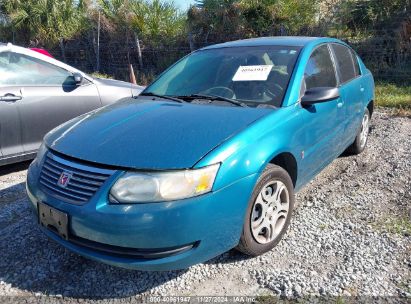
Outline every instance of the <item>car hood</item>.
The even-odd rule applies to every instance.
[[[97,86],[101,87],[102,86],[109,87],[124,88],[130,90],[130,91],[134,97],[135,96],[139,94],[145,87],[144,86],[140,86],[132,83],[118,80],[110,79],[98,78],[94,78],[94,82]]]
[[[245,128],[256,120],[273,111],[272,109],[249,108],[226,106],[206,105],[145,100],[128,99],[81,116],[66,123],[50,132],[45,139],[48,147],[65,155],[91,162],[108,165],[138,169],[158,170],[163,169],[180,169],[192,167],[206,154],[227,139]]]
[[[112,79],[98,78],[94,78],[95,83],[103,85],[120,87],[124,87],[129,88],[132,86],[137,86],[131,83],[119,80]]]

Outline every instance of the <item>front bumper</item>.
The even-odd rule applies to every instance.
[[[184,269],[194,264],[208,260],[236,246],[240,238],[246,209],[257,175],[251,175],[241,179],[217,191],[193,198],[170,202],[137,204],[108,204],[108,192],[118,175],[114,174],[85,205],[74,205],[55,198],[44,190],[39,182],[41,164],[35,159],[28,171],[26,187],[33,211],[37,216],[37,202],[41,201],[69,215],[69,237],[66,241],[50,230],[41,228],[47,235],[70,250],[83,256],[109,264],[121,267],[144,270],[167,270]]]

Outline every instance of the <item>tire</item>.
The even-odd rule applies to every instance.
[[[353,143],[346,150],[349,154],[354,155],[360,154],[365,149],[368,139],[369,130],[370,114],[369,110],[366,107],[361,123],[359,130]]]
[[[269,251],[278,244],[287,230],[290,222],[295,200],[293,183],[287,172],[282,168],[275,165],[269,164],[258,179],[249,202],[243,226],[243,231],[238,245],[236,249],[247,255],[253,256],[257,256]],[[280,200],[273,199],[278,192],[280,193]],[[288,198],[288,208],[285,208],[286,202],[286,198]],[[277,212],[283,209],[287,209],[286,213],[282,212]],[[263,217],[263,213],[268,214]],[[278,218],[277,222],[274,218]],[[257,224],[261,222],[261,226]],[[266,228],[271,226],[271,229]]]

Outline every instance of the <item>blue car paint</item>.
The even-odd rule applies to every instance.
[[[372,75],[367,71],[364,65],[360,59],[359,64],[362,75],[351,81],[340,86],[340,95],[344,98],[345,102],[345,111],[344,115],[346,122],[346,128],[344,138],[348,138],[352,139],[351,135],[357,133],[363,114],[363,100],[367,101],[374,100],[374,83]]]
[[[92,162],[128,168],[156,170],[189,168],[208,151],[214,148],[233,134],[246,127],[254,121],[272,112],[270,109],[255,109],[251,112],[247,109],[239,107],[191,104],[187,103],[181,104],[173,102],[156,102],[127,99],[93,112],[93,115],[87,114],[64,126],[48,134],[45,140],[50,148],[63,154]],[[82,128],[72,128],[72,124],[81,123]],[[79,150],[78,146],[79,142],[88,143]]]
[[[41,170],[42,162],[34,162],[30,167],[27,179],[27,190],[30,196],[38,200],[46,203],[70,215],[70,228],[73,235],[94,241],[117,246],[140,248],[165,248],[178,245],[182,245],[200,241],[199,246],[184,254],[153,260],[119,258],[101,254],[65,241],[51,232],[44,230],[48,235],[66,247],[84,256],[114,265],[129,268],[145,270],[165,270],[186,268],[196,263],[203,262],[236,246],[241,230],[246,207],[256,178],[256,174],[250,175],[220,189],[204,195],[184,200],[161,203],[118,205],[109,204],[106,198],[110,187],[121,173],[119,172],[110,178],[105,187],[99,190],[93,198],[87,204],[80,206],[66,203],[45,194],[37,185],[37,180]],[[32,199],[31,208],[36,212],[36,203]]]
[[[38,200],[70,214],[72,234],[80,237],[112,245],[140,248],[162,248],[200,241],[199,246],[179,255],[164,258],[147,260],[115,258],[73,244],[45,231],[51,237],[74,252],[110,264],[134,269],[151,270],[180,269],[211,258],[236,246],[239,240],[248,202],[259,175],[275,156],[286,154],[294,160],[297,168],[294,183],[297,191],[341,153],[353,141],[365,109],[374,96],[373,76],[358,57],[361,73],[358,85],[364,88],[362,94],[349,91],[356,90],[357,84],[341,86],[341,97],[329,102],[316,104],[308,109],[300,107],[300,90],[306,63],[315,48],[324,43],[343,43],[339,40],[327,38],[264,38],[228,43],[207,48],[264,45],[290,45],[303,47],[296,64],[281,109],[240,108],[203,105],[182,105],[168,102],[142,103],[124,101],[119,105],[98,110],[75,119],[48,134],[45,139],[47,146],[53,150],[77,159],[119,167],[117,171],[86,205],[78,206],[60,201],[44,193],[38,182],[43,159],[36,159],[30,167],[27,179],[27,187],[34,212]],[[216,163],[221,163],[212,192],[198,197],[172,202],[118,205],[108,204],[108,193],[117,178],[125,171],[121,168],[157,170],[164,169],[198,168]],[[355,100],[345,101],[353,95]],[[79,148],[78,143],[88,143]],[[160,134],[161,139],[154,138]]]

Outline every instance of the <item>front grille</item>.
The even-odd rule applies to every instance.
[[[43,187],[43,189],[53,196],[70,203],[81,204],[88,202],[104,183],[114,172],[113,170],[103,169],[76,163],[67,160],[48,152],[45,159],[41,173],[40,182]],[[63,185],[58,181],[64,176],[70,176]]]

